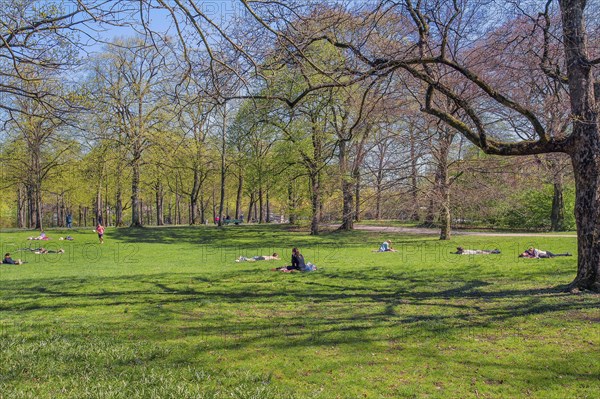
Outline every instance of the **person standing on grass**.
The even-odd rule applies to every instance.
[[[105,241],[103,241],[104,231],[105,230],[103,226],[99,223],[96,228],[96,232],[97,232],[100,244],[101,244]]]

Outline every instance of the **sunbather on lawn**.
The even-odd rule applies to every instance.
[[[290,272],[295,272],[300,271],[304,272],[317,270],[317,267],[310,262],[306,263],[303,256],[300,252],[298,248],[293,248],[292,253],[291,266],[285,266],[272,269],[273,271]]]
[[[248,258],[249,257],[240,256],[237,260],[236,258],[236,262],[252,262],[264,260],[278,260],[280,259],[278,254],[276,253],[271,254],[273,255],[263,255],[255,256]]]
[[[481,250],[463,249],[465,248],[458,246],[456,252],[453,252],[453,254],[464,255],[479,255],[484,254],[482,255],[491,254],[501,254],[500,250],[496,249],[492,250]]]
[[[536,258],[534,259],[543,258],[551,258],[561,256],[573,256],[569,253],[558,253],[560,254],[549,252],[551,251],[544,251],[531,247],[519,255],[519,257],[526,258]]]

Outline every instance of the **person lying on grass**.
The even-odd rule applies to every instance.
[[[249,257],[240,256],[237,260],[236,258],[236,262],[252,262],[264,260],[278,260],[280,259],[278,254],[276,253],[271,254],[273,255],[265,255],[255,256],[248,258]]]
[[[519,257],[526,258],[551,258],[559,256],[573,256],[569,253],[556,254],[549,251],[544,251],[531,247],[519,255]]]
[[[7,264],[20,265],[24,263],[19,259],[13,260],[11,257],[10,253],[6,253],[2,262],[3,264]]]
[[[303,272],[314,271],[318,268],[310,262],[306,263],[303,256],[300,252],[298,248],[293,248],[292,253],[291,266],[285,266],[272,269],[273,271],[290,272],[295,272],[299,271]]]
[[[393,249],[391,245],[392,245],[392,242],[389,240],[387,240],[383,242],[378,250],[372,250],[372,252],[397,252],[397,250]]]
[[[458,246],[456,252],[452,252],[452,254],[465,255],[495,254],[499,254],[501,253],[499,249],[489,250],[476,250],[466,249],[466,250],[462,247]]]
[[[56,250],[49,250],[45,248],[41,247],[40,248],[32,249],[31,250],[36,254],[61,254],[65,252],[63,248]]]
[[[28,247],[30,248],[21,248],[17,250],[20,251],[30,251],[35,253],[36,254],[61,254],[65,252],[65,250],[61,248],[57,250],[49,250],[43,247],[34,248]]]

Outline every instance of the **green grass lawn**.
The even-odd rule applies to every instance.
[[[596,398],[600,389],[600,296],[587,293],[571,295],[560,290],[575,277],[576,257],[530,260],[516,258],[529,245],[555,252],[576,252],[576,239],[555,237],[460,237],[444,243],[433,237],[360,232],[323,234],[317,238],[282,226],[229,226],[221,230],[214,227],[186,227],[107,230],[105,244],[99,245],[93,230],[46,231],[53,239],[43,244],[48,248],[64,248],[66,253],[39,255],[17,250],[41,242],[25,240],[32,232],[9,232],[0,234],[2,250],[29,262],[20,266],[0,265],[0,398],[457,398]],[[287,274],[268,270],[286,263],[293,246],[300,247],[306,259],[318,265],[318,272]],[[449,254],[458,244],[466,248],[501,249],[502,255],[462,256]],[[236,257],[279,252],[286,261],[235,263]],[[382,240],[392,238],[398,253],[372,253]],[[76,238],[71,242],[57,240],[69,233]]]

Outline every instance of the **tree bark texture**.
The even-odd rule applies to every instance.
[[[580,289],[589,289],[600,292],[600,133],[598,129],[598,117],[597,100],[594,95],[594,78],[591,65],[588,61],[588,52],[584,18],[585,0],[559,0],[562,16],[564,42],[572,116],[572,129],[571,143],[568,147],[574,170],[576,186],[576,196],[575,213],[577,225],[578,247],[578,266],[577,275],[569,287],[571,290]]]

